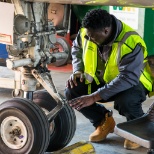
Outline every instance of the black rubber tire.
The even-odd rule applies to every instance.
[[[57,61],[53,63],[55,67],[56,66],[57,67],[62,66],[67,64],[71,57],[71,48],[70,44],[65,40],[67,39],[61,38],[56,38],[56,43],[54,44],[60,45],[62,47],[63,51],[63,52],[67,53],[67,58],[64,59],[56,60]]]
[[[50,142],[48,147],[47,152],[50,152],[62,149],[64,147],[70,142],[74,135],[76,128],[76,118],[74,110],[67,104],[65,104],[64,108],[61,110],[54,120],[55,126],[55,128],[53,132],[50,137]],[[33,101],[41,107],[46,109],[49,111],[50,111],[56,106],[56,102],[55,101],[52,97],[48,92],[44,90],[40,90],[40,91],[35,92],[33,97]]]
[[[7,146],[2,139],[1,137],[0,140],[0,147],[2,154],[44,154],[48,146],[50,139],[49,128],[49,124],[48,120],[46,116],[40,107],[31,101],[26,99],[20,98],[14,98],[7,101],[6,101],[0,105],[0,125],[1,125],[5,118],[12,116],[19,118],[24,124],[26,128],[28,137],[27,140],[26,144],[21,148],[19,149],[12,149]]]

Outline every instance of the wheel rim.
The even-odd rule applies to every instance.
[[[28,136],[27,130],[25,125],[19,118],[12,116],[10,116],[6,118],[2,121],[1,126],[1,136],[3,141],[9,148],[14,149],[19,149],[23,147],[26,143]]]
[[[71,55],[70,50],[71,52],[71,47],[65,38],[61,37],[59,38],[57,38],[57,42],[54,44],[55,46],[54,48],[53,45],[50,49],[50,52],[54,54],[56,53],[59,54],[57,53],[62,53],[67,54],[67,56],[60,59],[57,59],[55,63],[54,61],[53,64],[56,66],[61,66],[67,64],[67,63],[70,59]]]

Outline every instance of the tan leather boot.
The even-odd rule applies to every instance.
[[[107,112],[105,116],[105,120],[103,120],[99,126],[98,125],[96,129],[89,137],[89,141],[94,142],[99,142],[105,139],[106,137],[109,133],[113,133],[114,132],[115,122],[112,116],[112,112],[108,112],[108,114]]]
[[[136,143],[126,139],[125,138],[124,147],[125,148],[129,150],[133,150],[138,148],[141,147],[140,145]]]

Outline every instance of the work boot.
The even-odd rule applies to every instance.
[[[115,122],[112,116],[112,111],[109,112],[105,114],[105,119],[101,122],[99,126],[97,126],[95,131],[89,136],[89,141],[94,142],[99,142],[105,139],[106,137],[109,133],[113,133],[114,132]]]
[[[129,150],[133,150],[138,148],[141,147],[140,145],[136,143],[126,139],[125,138],[124,147],[125,148]]]

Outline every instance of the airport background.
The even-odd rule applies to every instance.
[[[122,16],[124,21],[128,21],[131,27],[131,23],[139,33],[144,39],[147,45],[151,67],[154,68],[154,40],[150,38],[154,38],[154,24],[150,24],[154,22],[154,10],[152,9],[137,8],[121,7],[97,6],[97,8],[103,8],[116,14],[120,16],[125,14],[125,16]],[[95,148],[97,154],[145,154],[147,150],[146,148],[142,147],[136,150],[127,150],[123,148],[124,138],[121,137],[114,134],[109,134],[106,140],[99,143],[92,143]],[[66,64],[58,67],[51,63],[48,67],[51,72],[54,82],[59,92],[63,94],[65,87],[65,82],[69,77],[72,72],[71,57]],[[77,129],[75,135],[69,145],[84,140],[88,141],[89,136],[94,129],[90,122],[78,112],[75,111],[77,119]],[[85,13],[90,9],[96,8],[96,6],[83,6],[73,5],[72,8],[71,24],[69,37],[65,38],[73,41],[73,40],[80,26],[80,23]],[[0,88],[0,103],[4,102],[12,97],[11,95],[12,89],[6,88]],[[113,110],[113,116],[117,124],[125,121],[125,118],[119,115],[117,111],[113,109],[113,102],[103,104],[109,109]],[[0,69],[0,78],[8,78],[12,79],[14,76],[14,72],[10,70],[5,67],[1,66]],[[0,51],[1,65],[5,65],[5,60],[7,57],[6,46],[1,44],[0,47]],[[147,96],[147,100],[143,104],[143,108],[146,113],[151,103],[154,102],[154,97],[148,98]],[[129,20],[127,17],[130,15]],[[72,43],[68,40],[69,44]],[[62,27],[65,28],[67,27]],[[64,37],[66,36],[61,36]]]

